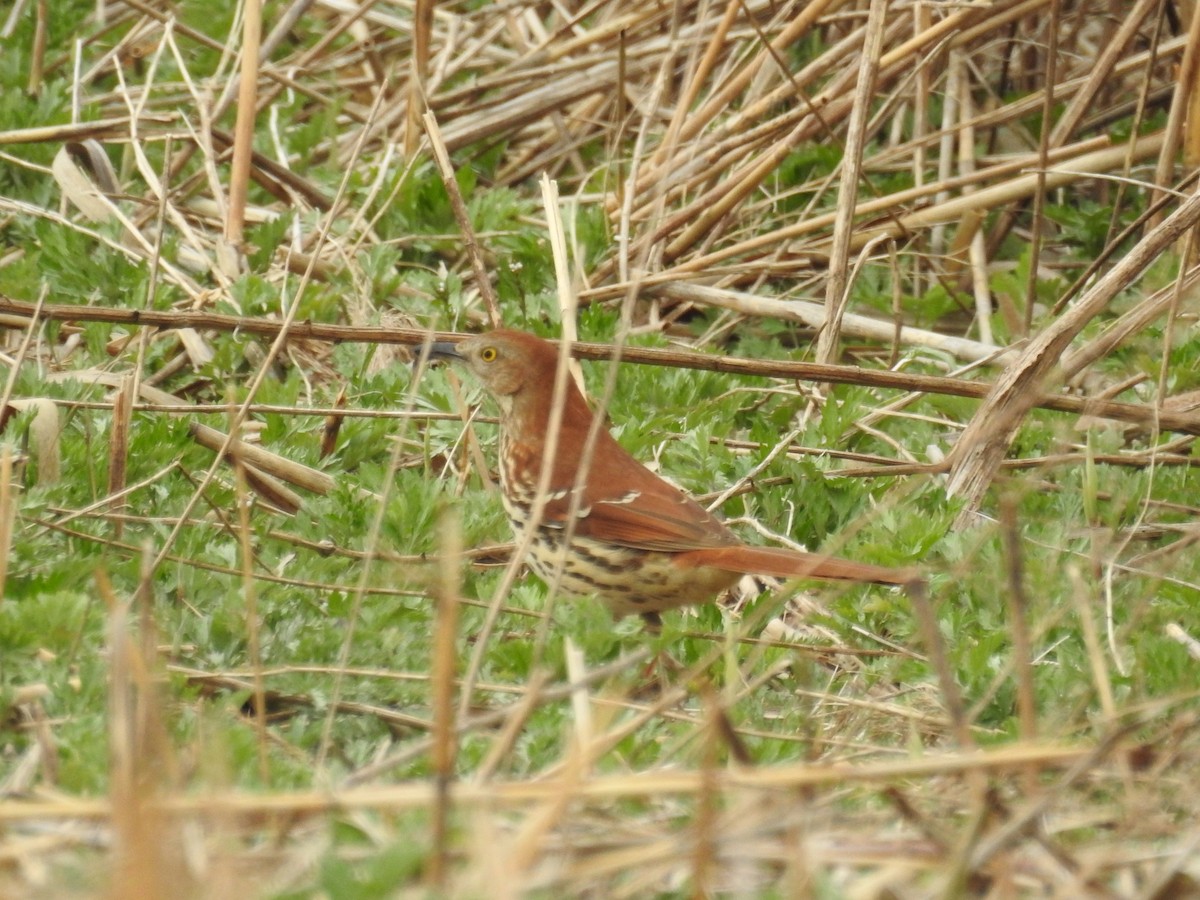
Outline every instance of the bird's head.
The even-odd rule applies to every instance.
[[[504,400],[530,387],[548,390],[552,384],[557,363],[557,349],[546,341],[524,332],[501,329],[478,335],[456,342],[434,342],[430,348],[430,359],[449,359],[465,363],[486,389],[504,405]]]

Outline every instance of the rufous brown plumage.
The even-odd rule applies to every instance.
[[[748,545],[698,503],[639,463],[602,426],[596,430],[590,460],[582,480],[579,473],[594,415],[573,382],[567,378],[562,396],[563,410],[556,442],[549,441],[558,353],[554,344],[518,330],[497,330],[453,343],[433,343],[430,356],[464,362],[495,400],[500,410],[500,480],[504,505],[515,533],[521,537],[537,507],[537,487],[550,444],[554,445],[544,502],[530,547],[529,563],[542,579],[571,595],[597,597],[618,617],[636,612],[654,624],[662,611],[712,600],[746,574],[904,585],[918,579],[914,571],[860,563],[826,555]],[[583,493],[575,500],[577,485]]]

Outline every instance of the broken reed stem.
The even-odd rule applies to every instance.
[[[578,300],[573,289],[566,237],[561,215],[558,184],[543,173],[539,180],[543,207],[546,215],[547,231],[554,266],[561,339],[573,343],[578,340]],[[576,359],[572,358],[567,363],[572,379],[582,394],[587,398],[588,394],[581,366]],[[614,347],[614,351],[619,353],[620,345]]]
[[[951,469],[948,489],[949,495],[963,498],[964,504],[957,520],[958,527],[968,527],[975,522],[977,511],[1017,432],[1073,340],[1093,319],[1107,308],[1113,297],[1137,280],[1146,268],[1200,220],[1200,191],[1191,195],[1158,227],[1149,232],[1135,247],[1092,286],[1072,307],[1031,340],[1022,352],[1020,361],[1004,371],[984,403],[980,405],[950,454]]]
[[[334,490],[337,484],[336,479],[327,473],[287,458],[255,444],[249,444],[237,439],[232,439],[233,431],[223,433],[212,427],[194,422],[189,425],[190,435],[201,445],[217,453],[225,449],[225,456],[242,464],[258,468],[314,493],[325,495]]]
[[[564,637],[564,659],[566,664],[568,683],[574,687],[570,698],[572,713],[573,742],[577,748],[583,749],[591,745],[596,732],[592,709],[592,703],[588,686],[586,659],[583,652],[570,637]],[[588,764],[585,759],[582,765],[585,772],[589,769]]]

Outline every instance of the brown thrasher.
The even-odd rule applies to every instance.
[[[596,431],[590,462],[581,483],[582,497],[572,503],[580,478],[581,460],[595,416],[569,377],[561,400],[564,405],[541,516],[532,539],[529,564],[543,580],[573,595],[598,597],[618,617],[638,612],[651,627],[659,624],[659,612],[712,600],[746,574],[904,585],[919,579],[912,570],[889,568],[792,550],[749,546],[698,503],[639,463],[602,427]],[[519,540],[534,511],[538,484],[548,447],[558,351],[552,343],[520,331],[498,330],[454,342],[434,342],[429,357],[465,361],[501,409],[499,471],[504,507]]]

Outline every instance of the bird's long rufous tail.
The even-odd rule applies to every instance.
[[[847,560],[836,557],[777,548],[742,546],[697,549],[677,554],[675,563],[686,568],[711,567],[744,574],[766,575],[781,578],[807,578],[893,585],[907,585],[923,580],[918,572],[909,568],[892,568]]]

